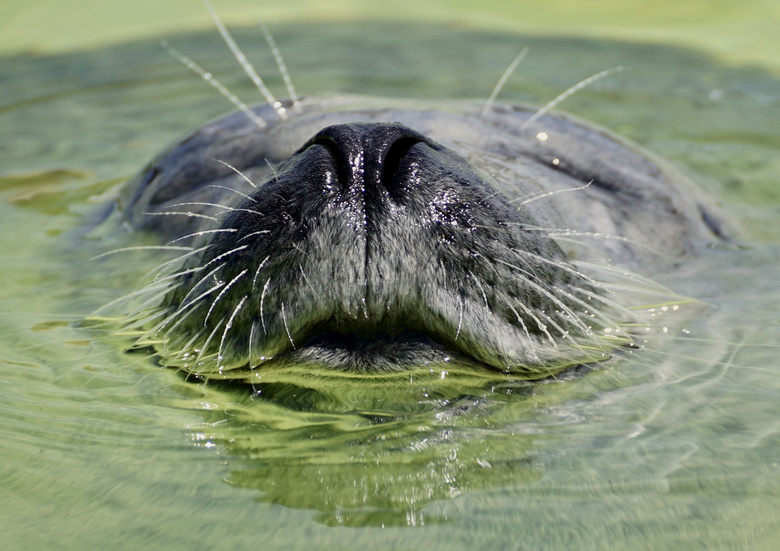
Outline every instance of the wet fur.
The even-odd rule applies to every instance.
[[[565,116],[513,105],[459,102],[430,104],[352,97],[295,99],[282,103],[269,96],[267,104],[239,110],[204,126],[159,156],[126,186],[118,205],[128,227],[156,232],[184,254],[164,266],[150,284],[131,296],[143,304],[127,314],[126,326],[147,329],[139,343],[157,345],[164,362],[205,378],[251,379],[266,368],[307,365],[364,373],[397,371],[424,364],[488,367],[520,377],[539,378],[572,366],[607,358],[616,346],[632,345],[629,327],[642,324],[641,306],[669,295],[643,276],[668,269],[723,232],[716,206],[690,183],[638,149],[604,131]],[[390,175],[371,179],[365,175],[391,164],[381,154],[364,167],[341,157],[345,148],[331,143],[351,143],[351,133],[390,148],[407,139]],[[373,158],[373,146],[357,155]],[[344,171],[363,170],[351,180]]]

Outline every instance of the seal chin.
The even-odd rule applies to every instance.
[[[617,324],[605,312],[608,301],[598,283],[575,268],[530,212],[516,207],[489,184],[489,179],[456,153],[400,123],[347,123],[325,127],[247,193],[234,194],[218,229],[204,233],[164,300],[161,322],[155,330],[166,332],[167,362],[204,377],[236,378],[240,372],[287,362],[313,363],[333,369],[360,371],[395,371],[423,363],[471,362],[529,377],[544,376],[575,364],[603,358],[614,343],[604,335]]]

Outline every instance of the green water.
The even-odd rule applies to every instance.
[[[343,92],[406,97],[484,98],[522,45],[532,52],[502,93],[504,100],[541,104],[584,77],[619,64],[632,68],[573,96],[563,108],[634,139],[671,161],[723,200],[738,229],[740,245],[709,250],[663,278],[664,285],[701,301],[661,316],[670,333],[654,335],[641,352],[609,362],[602,370],[556,382],[527,384],[499,381],[474,386],[463,399],[445,404],[419,391],[420,408],[370,410],[352,385],[337,393],[339,402],[362,404],[355,412],[321,403],[314,409],[292,389],[279,400],[252,399],[247,389],[198,385],[156,365],[147,352],[123,353],[119,342],[78,324],[85,315],[130,289],[163,258],[149,253],[92,258],[102,252],[139,242],[97,221],[112,185],[131,175],[167,143],[230,107],[149,39],[67,54],[9,55],[0,59],[0,381],[0,521],[4,549],[74,548],[271,549],[774,549],[780,535],[780,293],[777,283],[780,260],[780,131],[780,83],[768,70],[748,65],[725,65],[702,53],[669,46],[591,39],[527,36],[434,25],[277,24],[272,30],[303,93]],[[198,60],[244,98],[256,98],[214,32],[167,36],[177,48]],[[273,64],[254,28],[235,33],[264,74],[273,75]],[[281,80],[271,75],[269,85],[281,91]]]

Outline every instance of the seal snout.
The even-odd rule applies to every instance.
[[[525,230],[537,224],[531,216],[513,206],[462,157],[402,124],[352,123],[325,127],[273,171],[273,175],[246,194],[237,194],[199,256],[193,256],[178,285],[166,298],[170,326],[169,345],[192,358],[186,347],[197,351],[199,373],[211,362],[220,371],[283,361],[310,361],[338,369],[400,369],[411,364],[457,357],[502,370],[547,368],[555,362],[578,362],[582,355],[566,356],[558,341],[573,334],[590,335],[591,325],[579,312],[592,296],[591,284],[565,263],[565,254],[542,232]]]

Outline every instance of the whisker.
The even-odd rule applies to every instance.
[[[202,301],[213,292],[223,287],[224,283],[220,282],[215,285],[185,304],[183,303],[178,307],[176,311],[166,318],[157,329],[157,332],[161,331],[172,321],[184,311],[190,309],[185,314],[179,317],[178,321],[166,330],[166,337],[178,327],[192,314],[197,311],[197,308],[191,308]]]
[[[663,294],[670,296],[677,296],[675,293],[656,281],[631,271],[615,267],[608,265],[604,265],[584,260],[575,260],[571,262],[578,267],[582,267],[593,273],[601,273],[617,277],[621,281],[628,281],[640,284],[648,293]],[[613,286],[615,282],[609,282],[609,286]]]
[[[598,302],[609,308],[617,314],[621,314],[627,318],[625,319],[634,322],[642,321],[637,316],[636,312],[632,310],[616,299],[610,298],[609,296],[596,293],[583,288],[578,288],[576,292],[580,295]],[[609,291],[609,295],[615,296],[615,291]],[[620,323],[614,323],[611,325],[620,325]]]
[[[230,288],[242,277],[247,273],[248,269],[244,269],[226,285],[223,288],[214,300],[211,305],[208,311],[204,320],[203,325],[206,326],[210,316],[214,308],[221,299]]]
[[[578,287],[573,290],[575,291],[567,294],[567,298],[581,306],[584,310],[582,314],[586,316],[586,319],[592,317],[592,319],[597,320],[604,326],[609,327],[615,327],[619,325],[616,321],[612,319],[599,309],[590,304],[586,301],[579,298],[575,295],[580,294],[592,299],[602,296],[598,294]],[[636,314],[625,308],[620,308],[620,311],[626,313],[629,320],[638,321]],[[587,315],[588,311],[592,315]],[[614,303],[617,305],[620,303]]]
[[[233,228],[223,228],[225,229],[220,229],[204,230],[188,234],[175,239],[169,242],[169,244],[188,239],[194,237],[200,237],[200,236],[218,233],[230,233],[235,232],[238,230]],[[195,251],[199,252],[208,247],[203,247]],[[210,186],[213,187],[223,187],[221,186]]]
[[[187,259],[208,249],[211,245],[206,245],[192,250],[191,251],[161,264],[150,270],[141,277],[139,281],[144,281],[151,278],[152,283],[160,281],[162,275],[168,270],[175,266],[177,269],[182,266],[183,262]],[[178,272],[174,271],[173,273],[182,273],[181,269]],[[165,278],[172,274],[168,273]]]
[[[468,273],[471,278],[477,286],[479,289],[482,295],[484,301],[485,307],[489,309],[489,305],[487,297],[483,287],[481,283],[477,277],[470,271],[468,271]]]
[[[158,310],[156,311],[150,312],[146,315],[142,316],[140,312],[136,314],[121,325],[117,333],[120,335],[129,331],[135,331],[144,327],[147,327],[149,323],[150,323],[164,314],[164,312]],[[148,336],[148,330],[144,335],[136,340],[141,342]]]
[[[219,255],[210,261],[203,265],[203,269],[215,262],[218,262],[222,260],[226,257],[242,250],[246,249],[249,245],[244,245],[237,247]]]
[[[201,364],[203,356],[206,352],[211,341],[216,333],[220,328],[223,323],[224,323],[225,319],[223,318],[217,323],[207,338],[198,354],[196,361],[197,364]]]
[[[194,284],[190,286],[190,289],[180,301],[179,304],[180,309],[184,305],[187,300],[205,281],[211,277],[218,271],[223,267],[223,265],[219,265],[206,274],[199,280]],[[198,268],[201,270],[205,269],[205,265]],[[219,284],[219,281],[215,281],[215,283]]]
[[[482,109],[479,117],[484,118],[490,110],[498,95],[504,86],[509,77],[513,74],[517,67],[526,56],[529,50],[529,47],[524,47],[501,76]]]
[[[246,181],[252,188],[257,188],[256,184],[251,181],[244,173],[235,167],[228,163],[219,159],[212,159],[215,161],[224,165],[232,170]],[[239,192],[230,188],[225,188],[233,191]],[[245,195],[246,197],[251,199],[251,197]],[[216,186],[209,186],[212,187],[218,187]]]
[[[149,311],[151,305],[155,305],[168,294],[170,288],[166,287],[163,292],[150,297],[140,304],[131,312],[126,315],[126,321],[122,323],[123,329],[145,325],[149,321],[156,318],[160,315],[156,312],[141,319],[142,314]]]
[[[222,351],[228,333],[232,327],[233,322],[236,316],[240,310],[243,306],[248,297],[246,294],[239,302],[228,319],[222,336],[218,350],[217,357],[217,361],[219,365],[223,359]],[[222,368],[221,364],[220,366],[220,370]]]
[[[518,209],[523,206],[534,201],[556,195],[576,191],[581,191],[587,189],[593,182],[593,180],[582,186],[551,191],[539,192],[530,194],[512,201],[507,202],[514,205],[518,200],[520,203],[516,205]]]
[[[264,158],[265,163],[266,163],[271,171],[273,176],[273,181],[278,180],[278,174],[276,171],[276,169],[270,161],[266,158]]]
[[[521,227],[524,231],[533,231],[542,232],[551,237],[554,237],[559,240],[564,240],[578,244],[582,244],[582,241],[569,239],[564,238],[572,236],[579,237],[588,237],[607,240],[624,242],[631,245],[643,248],[648,251],[663,257],[661,252],[646,244],[627,237],[605,233],[597,232],[588,232],[567,228],[549,228],[529,225],[511,222],[506,225],[512,225]]]
[[[266,263],[270,257],[271,256],[266,256],[261,262],[258,266],[253,277],[252,284],[252,292],[256,291],[255,290],[257,278],[259,275],[263,267]]]
[[[210,73],[205,70],[192,60],[168,44],[164,39],[161,44],[169,53],[176,58],[183,64],[201,77],[206,82],[214,88],[250,119],[258,128],[263,129],[267,127],[267,123],[261,118],[247,105],[231,92]]]
[[[298,95],[294,87],[288,70],[280,52],[272,35],[263,21],[259,21],[260,28],[270,48],[282,77],[289,96],[292,103],[292,109],[297,112],[301,112],[301,108]]]
[[[592,76],[581,81],[560,94],[551,101],[537,111],[519,126],[518,129],[520,131],[532,125],[537,120],[565,100],[582,89],[611,74],[623,71],[624,67],[618,66],[600,72]]]
[[[304,280],[309,288],[316,297],[321,301],[322,301],[322,297],[319,295],[310,281],[303,268],[303,266],[300,266],[300,272]]]
[[[285,308],[284,303],[281,303],[281,315],[286,332],[290,343],[293,349],[297,349],[293,341],[288,325],[285,312]]]
[[[158,287],[154,287],[148,285],[116,298],[96,309],[89,317],[98,317],[100,313],[110,309],[115,306],[129,301],[137,297],[145,294],[163,289],[167,290],[169,285],[163,285]]]
[[[533,252],[521,249],[514,248],[509,249],[514,253],[542,263],[550,265],[557,269],[560,269],[594,286],[598,287],[600,286],[598,282],[586,274],[565,262],[558,260],[548,258]]]
[[[259,212],[251,209],[247,209],[228,206],[215,203],[205,202],[191,201],[187,202],[177,203],[169,205],[170,207],[191,206],[202,206],[218,208],[222,209],[228,212],[245,212],[250,213],[255,215],[259,215]]]
[[[267,334],[267,331],[264,316],[264,300],[271,280],[270,276],[264,285],[263,289],[261,293],[260,306],[260,316],[261,322],[263,329],[264,334]]]
[[[209,220],[216,222],[218,218],[198,213],[189,212],[173,211],[162,211],[160,212],[146,212],[142,214],[149,216],[158,216],[179,215],[188,217],[192,217],[201,218]]]
[[[496,262],[503,264],[531,277],[526,279],[527,284],[546,297],[563,311],[572,316],[574,323],[579,326],[581,330],[585,330],[587,333],[587,328],[571,310],[551,292],[543,285],[535,282],[534,279],[541,281],[537,276],[520,267],[496,258]]]
[[[457,341],[461,331],[463,322],[464,314],[464,302],[465,300],[462,295],[459,304],[459,317],[458,324],[454,340]]]
[[[174,354],[174,359],[183,359],[185,355],[189,354],[193,344],[199,339],[205,330],[204,328],[200,328],[191,339],[187,341],[184,346],[181,347],[179,351]]]
[[[249,368],[250,370],[255,369],[256,365],[253,360],[253,345],[255,341],[256,337],[256,329],[257,323],[254,319],[251,324],[248,341],[248,345],[247,356]]]
[[[106,252],[90,258],[90,260],[94,260],[120,253],[132,251],[137,251],[142,250],[146,251],[151,250],[169,250],[188,251],[192,251],[192,247],[180,246],[160,245],[158,246],[151,245],[147,246],[140,246],[126,247]]]
[[[238,241],[239,242],[257,235],[265,234],[269,234],[271,230],[257,230],[259,231],[252,232],[240,238]]]
[[[526,306],[521,302],[515,303],[536,323],[538,328],[542,331],[553,346],[557,349],[557,344],[551,334],[547,331],[546,324],[542,323],[540,319]],[[528,338],[529,342],[533,342],[526,326],[522,319],[522,318],[512,304],[506,303],[516,316]],[[534,349],[534,355],[538,360],[538,356]]]
[[[246,74],[255,85],[265,98],[267,103],[276,111],[279,117],[283,120],[288,118],[285,109],[279,101],[275,98],[234,40],[213,9],[208,0],[202,0],[208,10],[224,41],[228,46]]]

